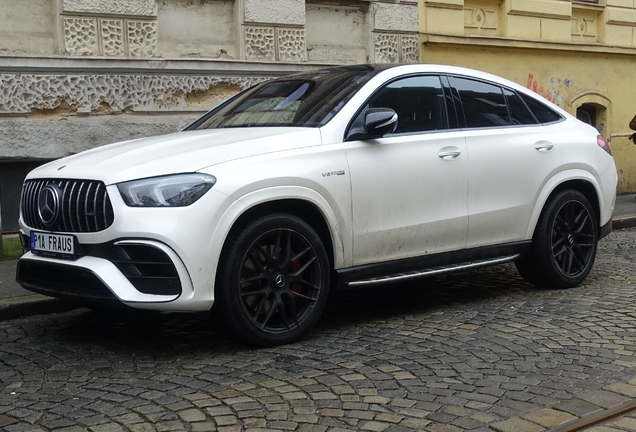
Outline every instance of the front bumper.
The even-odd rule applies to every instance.
[[[62,257],[37,255],[27,251],[19,261],[17,280],[26,289],[48,295],[90,302],[119,302],[137,308],[172,311],[202,311],[211,309],[214,299],[214,285],[217,262],[227,230],[219,229],[219,220],[229,205],[236,201],[212,189],[192,206],[176,208],[132,208],[125,205],[115,186],[108,186],[115,217],[112,225],[102,231],[63,233],[75,235],[77,248],[75,260]],[[20,222],[24,246],[28,244],[28,236],[33,228],[26,225],[21,217]]]
[[[212,304],[211,299],[196,301],[194,297],[194,288],[187,269],[175,252],[167,246],[155,240],[124,240],[98,245],[83,245],[91,255],[86,255],[72,261],[39,256],[28,251],[18,262],[16,280],[26,289],[46,295],[90,303],[121,303],[138,308],[165,310],[208,310]]]

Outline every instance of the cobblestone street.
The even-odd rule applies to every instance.
[[[0,429],[10,432],[37,430],[110,432],[115,431],[229,431],[252,430],[335,431],[341,429],[379,431],[427,430],[431,431],[492,430],[538,431],[559,425],[559,419],[565,420],[629,401],[636,396],[636,345],[636,230],[616,231],[600,243],[595,267],[584,285],[568,290],[541,290],[524,283],[511,264],[406,285],[347,292],[334,300],[309,338],[291,346],[257,350],[234,343],[212,328],[205,315],[156,315],[144,312],[113,319],[86,309],[0,322]]]

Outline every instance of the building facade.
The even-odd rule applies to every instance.
[[[417,0],[130,0],[3,0],[0,4],[0,194],[4,231],[16,230],[20,189],[24,175],[37,164],[111,142],[177,131],[201,114],[236,92],[273,77],[327,65],[375,62],[384,63],[414,63],[419,61],[419,29]]]
[[[611,144],[619,175],[618,193],[636,192],[636,146],[627,138],[633,133],[627,125],[636,113],[636,85],[633,80],[636,64],[636,3],[632,0],[591,0],[587,1],[535,0],[424,0],[420,2],[421,63],[442,63],[476,68],[502,76],[528,87],[582,120],[594,125]]]

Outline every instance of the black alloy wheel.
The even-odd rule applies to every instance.
[[[553,259],[556,266],[566,278],[575,278],[587,270],[590,262],[594,260],[593,255],[596,249],[596,229],[593,223],[592,215],[582,202],[574,201],[568,201],[559,209],[553,223],[551,240]]]
[[[598,223],[594,212],[587,198],[580,192],[573,190],[565,190],[550,198],[543,209],[536,226],[531,248],[527,255],[515,262],[517,269],[525,280],[537,286],[559,288],[568,288],[573,287],[583,282],[591,270],[595,259],[598,239]]]
[[[273,346],[293,342],[308,332],[317,321],[323,310],[328,296],[329,280],[329,262],[323,245],[319,237],[309,225],[295,216],[284,214],[271,214],[258,219],[241,231],[224,251],[228,255],[223,257],[217,282],[217,311],[222,314],[230,332],[241,340],[260,346]]]

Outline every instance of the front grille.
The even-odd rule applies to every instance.
[[[22,189],[21,208],[23,218],[27,226],[40,230],[77,233],[102,231],[111,226],[114,220],[114,215],[111,203],[104,182],[85,180],[59,180],[30,180],[25,182]],[[38,200],[40,192],[49,184],[56,184],[62,193],[60,200],[60,214],[54,223],[48,226],[43,223],[38,212]]]

